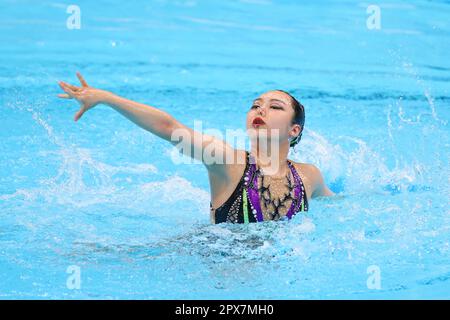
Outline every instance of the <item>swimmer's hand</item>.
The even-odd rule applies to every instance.
[[[105,99],[109,92],[91,87],[87,83],[79,72],[77,72],[77,76],[81,84],[81,88],[61,81],[58,82],[65,94],[58,94],[58,97],[65,99],[76,99],[79,103],[81,107],[77,112],[74,117],[74,121],[78,121],[82,116],[85,112],[99,104]]]

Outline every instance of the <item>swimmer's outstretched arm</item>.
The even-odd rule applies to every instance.
[[[209,171],[218,172],[226,170],[224,164],[208,163],[203,158],[203,151],[207,146],[210,151],[212,148],[217,152],[234,151],[230,145],[223,141],[214,137],[197,132],[177,121],[174,117],[167,113],[154,107],[126,99],[107,91],[94,88],[89,86],[80,73],[76,73],[81,84],[81,88],[61,81],[58,83],[65,93],[57,96],[66,99],[74,99],[78,101],[81,107],[75,115],[74,120],[77,121],[82,117],[84,113],[99,104],[104,104],[111,107],[142,128],[175,145],[184,142],[183,153],[204,163]]]
[[[94,88],[89,86],[80,73],[76,73],[83,87],[79,87],[60,81],[58,85],[67,93],[58,95],[59,97],[69,99],[75,99],[79,102],[81,107],[75,115],[73,120],[77,121],[82,117],[85,112],[100,104],[108,105],[142,128],[166,140],[170,139],[170,133],[167,129],[174,120],[169,114],[156,108],[123,98],[107,91]]]

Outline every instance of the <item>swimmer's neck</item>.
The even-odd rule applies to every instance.
[[[288,142],[280,144],[274,148],[270,142],[266,144],[260,144],[258,143],[252,144],[251,151],[250,153],[256,158],[256,165],[263,170],[264,174],[276,177],[285,176],[289,169],[287,163],[287,158],[289,151],[289,146]]]

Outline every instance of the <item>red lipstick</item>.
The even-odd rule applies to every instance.
[[[265,125],[265,123],[262,118],[258,117],[254,118],[254,119],[252,123],[253,126],[256,126]]]

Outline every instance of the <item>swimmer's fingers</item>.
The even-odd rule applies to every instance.
[[[81,107],[79,111],[75,114],[74,120],[75,122],[79,120],[86,110],[87,109],[83,106],[84,107]]]
[[[66,86],[69,87],[72,91],[76,92],[80,92],[78,91],[82,90],[82,88],[75,86],[65,82],[61,82]]]
[[[58,94],[59,99],[60,98],[67,99],[72,99],[72,97],[67,94]]]
[[[76,98],[77,93],[73,90],[66,84],[63,82],[59,82],[60,87],[67,93],[70,97],[75,98]]]
[[[82,76],[78,71],[76,74],[80,82],[83,87],[88,87],[88,85],[84,78]]]

